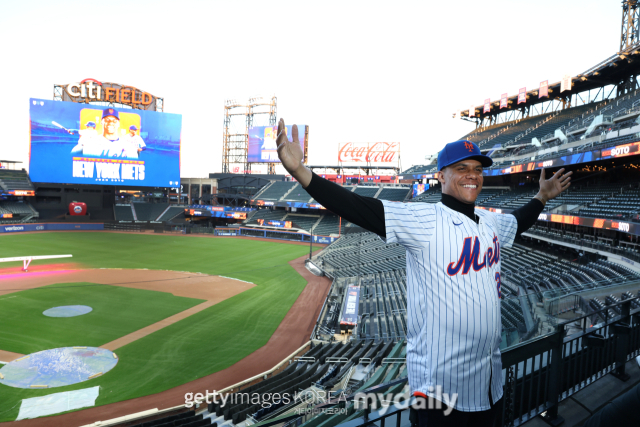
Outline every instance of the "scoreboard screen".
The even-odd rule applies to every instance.
[[[30,178],[35,182],[82,184],[108,184],[121,186],[180,187],[180,151],[182,116],[177,114],[163,113],[152,111],[37,99],[30,99]]]

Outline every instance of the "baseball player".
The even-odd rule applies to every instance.
[[[78,144],[72,150],[72,155],[81,152],[84,156],[112,157],[122,157],[124,147],[119,135],[119,129],[120,125],[119,112],[113,108],[107,108],[103,110],[101,122],[102,128],[102,135],[96,134],[87,142],[79,140]],[[95,129],[95,122],[87,122],[94,124],[93,128]]]
[[[72,149],[71,154],[77,154],[92,155],[93,146],[97,141],[98,135],[96,129],[96,123],[92,121],[88,121],[85,125],[85,129],[77,130],[72,130],[79,133],[80,137],[76,146]],[[71,130],[68,132],[73,134]]]
[[[323,206],[346,219],[381,236],[388,243],[400,243],[407,250],[407,361],[409,384],[416,398],[416,407],[420,426],[492,426],[501,408],[503,389],[501,358],[499,347],[501,340],[500,279],[500,248],[511,246],[516,236],[532,226],[547,202],[569,187],[571,172],[563,174],[563,168],[547,180],[542,169],[540,180],[540,191],[529,203],[510,214],[503,215],[475,208],[475,202],[482,189],[484,168],[494,163],[491,158],[482,154],[477,146],[469,141],[457,141],[446,145],[438,155],[438,179],[442,186],[442,200],[438,204],[393,202],[360,196],[314,174],[302,164],[303,154],[299,144],[297,125],[292,128],[292,142],[288,142],[282,118],[278,126],[278,155],[284,167]]]
[[[144,141],[141,136],[137,134],[138,128],[134,125],[129,126],[129,133],[121,139],[123,143],[124,150],[123,153],[123,157],[129,158],[133,158],[138,159],[139,153],[146,149],[146,145]]]

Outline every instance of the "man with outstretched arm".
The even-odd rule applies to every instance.
[[[292,127],[292,142],[288,142],[282,118],[278,125],[278,155],[284,167],[306,190],[320,204],[349,221],[377,234],[389,243],[400,243],[407,250],[407,361],[409,384],[420,405],[418,412],[420,426],[492,426],[501,407],[503,390],[501,358],[499,347],[501,341],[500,282],[500,247],[511,247],[516,236],[533,225],[547,202],[569,187],[572,172],[563,175],[564,168],[545,180],[545,170],[541,171],[540,190],[532,200],[512,213],[503,215],[475,208],[475,202],[482,189],[484,167],[492,166],[492,159],[482,154],[477,146],[469,141],[457,141],[446,145],[438,156],[438,179],[442,186],[442,201],[436,204],[392,202],[360,196],[316,175],[303,165],[303,153],[299,143],[297,125]]]

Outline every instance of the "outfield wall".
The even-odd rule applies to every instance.
[[[239,228],[216,228],[213,233],[217,236],[236,236],[255,237],[276,239],[309,242],[311,239],[314,243],[325,244],[330,244],[339,238],[336,237],[316,235],[312,235],[304,233],[277,231],[272,229],[248,228],[241,227]]]
[[[0,233],[26,232],[41,231],[60,231],[83,230],[104,230],[104,223],[30,223],[28,224],[10,224],[0,225]]]

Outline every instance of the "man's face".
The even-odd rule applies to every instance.
[[[483,181],[483,169],[482,165],[479,161],[471,159],[467,159],[444,168],[438,175],[438,179],[442,185],[442,192],[451,196],[464,203],[470,204],[475,202],[482,189]]]
[[[132,129],[130,129],[129,132],[131,136],[135,136],[136,134],[136,130]]]
[[[113,116],[107,116],[102,119],[102,123],[105,135],[116,135],[118,131],[119,127],[119,119]]]

